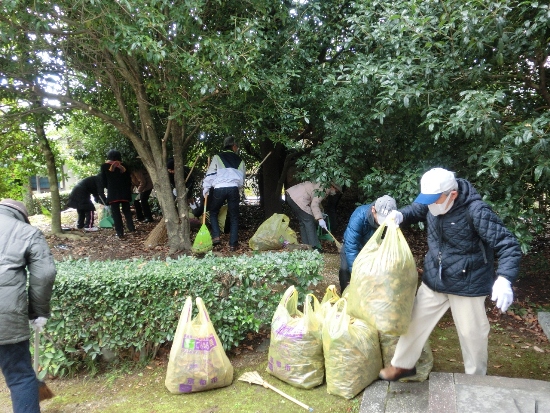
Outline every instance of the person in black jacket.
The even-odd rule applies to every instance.
[[[69,195],[68,202],[68,206],[77,210],[78,217],[77,224],[77,229],[83,229],[86,231],[97,231],[98,229],[94,224],[94,213],[96,209],[90,197],[93,196],[95,202],[100,203],[105,205],[106,201],[105,195],[101,186],[101,180],[98,174],[83,179],[76,184]]]
[[[128,168],[122,161],[121,153],[116,150],[110,150],[107,154],[107,161],[100,167],[101,184],[101,188],[107,188],[107,202],[111,208],[112,216],[117,237],[122,238],[124,235],[124,228],[120,208],[125,218],[128,232],[135,232],[135,227],[132,218],[132,214],[130,209],[130,205],[132,198],[132,187],[131,174]]]
[[[409,328],[406,334],[400,337],[391,364],[380,372],[380,379],[391,381],[416,374],[415,365],[431,332],[441,317],[450,307],[459,337],[466,374],[485,375],[487,370],[489,325],[485,308],[485,298],[489,294],[499,310],[505,312],[513,300],[512,284],[518,276],[521,251],[518,241],[499,218],[482,199],[471,183],[463,179],[456,179],[453,173],[441,168],[434,168],[424,174],[421,180],[421,193],[412,204],[399,211],[393,211],[387,218],[407,224],[423,221],[427,222],[428,251],[425,257],[421,284],[416,295]],[[498,268],[495,273],[494,262],[495,256],[498,260]]]

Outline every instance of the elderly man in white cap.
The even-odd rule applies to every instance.
[[[351,216],[344,234],[344,242],[340,253],[341,263],[339,273],[340,292],[343,292],[349,283],[353,264],[359,253],[377,229],[385,220],[390,213],[397,208],[395,199],[388,195],[384,195],[376,200],[375,202],[357,207]]]
[[[399,339],[391,364],[380,372],[380,379],[391,381],[414,375],[416,371],[415,365],[420,356],[423,347],[434,327],[450,307],[460,341],[466,374],[485,375],[487,370],[489,325],[485,308],[485,298],[489,294],[499,310],[505,312],[513,300],[512,284],[518,275],[521,251],[518,241],[501,220],[481,198],[469,181],[455,177],[453,172],[440,168],[434,168],[425,173],[421,180],[421,191],[414,203],[400,210],[392,212],[388,218],[394,218],[397,224],[409,224],[427,220],[428,251],[425,257],[421,284],[416,296],[408,332]],[[498,258],[498,267],[495,272],[494,259]]]
[[[41,231],[29,224],[27,209],[22,202],[11,199],[4,199],[0,203],[0,286],[0,366],[10,393],[13,411],[17,413],[39,413],[39,383],[32,366],[29,348],[30,331],[29,322],[36,331],[42,329],[50,315],[50,302],[56,271],[53,256]]]

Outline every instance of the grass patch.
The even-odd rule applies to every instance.
[[[550,381],[550,343],[536,343],[525,336],[520,336],[508,326],[498,323],[491,323],[488,350],[489,356],[487,374],[493,376],[530,379]],[[430,343],[434,356],[434,366],[432,371],[459,373],[464,373],[463,361],[458,336],[450,311],[446,312],[430,336]]]
[[[93,378],[86,376],[80,376],[70,380],[47,381],[49,385],[57,395],[53,400],[42,402],[42,412],[94,412],[117,413],[125,412],[140,413],[182,413],[212,413],[221,412],[258,413],[294,413],[303,409],[271,390],[258,385],[253,385],[236,380],[246,371],[258,371],[264,380],[296,399],[313,407],[315,412],[324,413],[355,413],[359,412],[362,393],[352,400],[326,394],[326,383],[311,390],[298,389],[287,384],[266,373],[267,361],[235,369],[234,380],[230,386],[205,392],[176,395],[169,393],[164,386],[166,365],[149,365],[143,369],[136,369],[132,372],[120,372],[114,371],[101,374]],[[10,407],[8,395],[0,394],[0,405]]]

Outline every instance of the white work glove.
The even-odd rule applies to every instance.
[[[35,332],[39,332],[42,331],[47,321],[47,318],[43,317],[37,317],[37,318],[33,320],[29,320],[29,323]]]
[[[392,220],[394,221],[396,225],[400,225],[403,221],[403,214],[397,210],[392,210],[388,215],[386,219],[387,220]]]
[[[318,222],[320,227],[328,231],[328,229],[325,221],[323,220],[325,219],[320,219]]]
[[[110,206],[109,205],[105,205],[104,208],[104,209],[106,212],[110,212]]]
[[[493,286],[491,300],[496,302],[496,307],[500,309],[504,314],[513,301],[513,292],[510,281],[505,278],[499,275]]]
[[[203,196],[206,198],[209,193],[210,189],[211,188],[203,188]]]

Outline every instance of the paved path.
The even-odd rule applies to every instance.
[[[377,381],[370,385],[364,392],[360,409],[360,413],[509,413],[550,413],[550,382],[537,380],[507,378],[495,376],[478,376],[455,373],[442,373],[432,372],[427,381],[420,383],[406,383]]]

